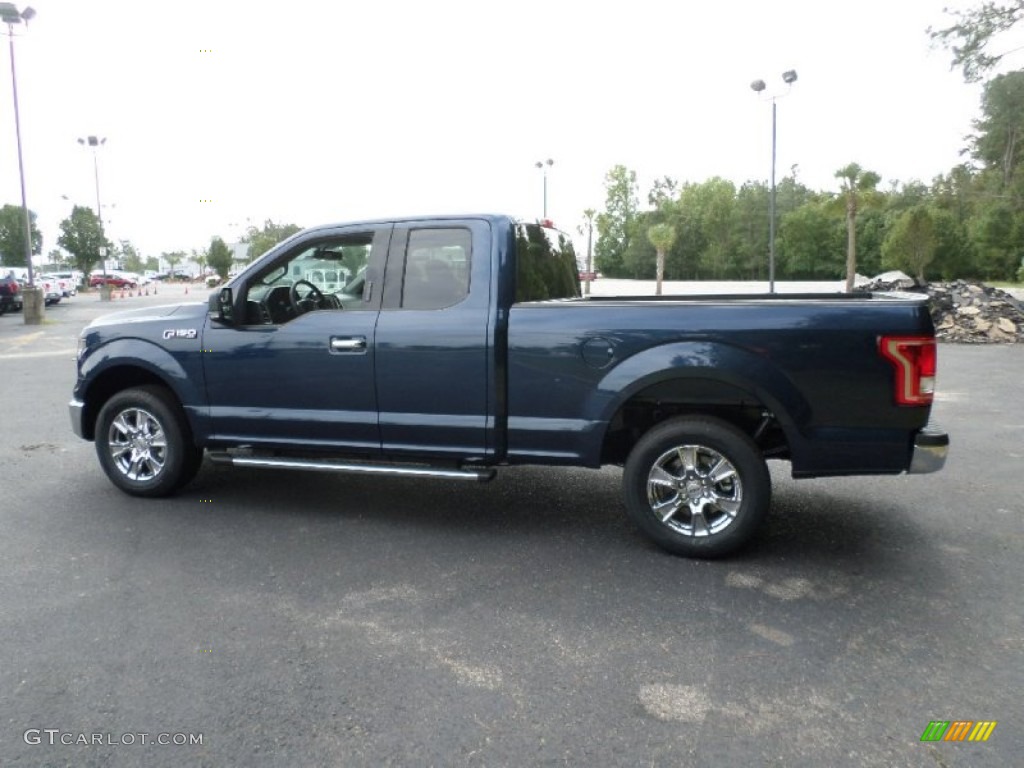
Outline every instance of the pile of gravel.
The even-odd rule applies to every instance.
[[[876,292],[897,291],[928,294],[931,314],[936,328],[936,336],[939,340],[963,343],[1003,343],[1024,342],[1024,306],[1010,294],[979,282],[959,280],[921,285],[903,273],[887,273],[870,281],[859,284],[855,290]]]

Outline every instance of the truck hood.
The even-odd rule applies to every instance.
[[[195,339],[200,337],[209,310],[206,302],[155,306],[115,312],[94,319],[80,334],[82,349],[89,349],[117,339],[138,338],[164,346],[172,338]]]
[[[157,322],[166,322],[171,318],[175,324],[186,321],[202,322],[208,311],[208,306],[206,302],[192,302],[180,304],[153,306],[110,313],[95,319],[88,325],[86,330],[105,326]]]

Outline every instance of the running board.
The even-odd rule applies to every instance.
[[[465,469],[452,469],[401,465],[350,463],[316,459],[301,459],[285,457],[263,457],[247,455],[235,455],[224,452],[210,452],[209,456],[215,463],[230,464],[234,466],[318,471],[323,472],[365,474],[414,477],[424,477],[485,482],[492,480],[497,473],[493,468]]]

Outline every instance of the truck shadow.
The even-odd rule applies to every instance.
[[[375,527],[415,533],[420,536],[497,535],[507,544],[517,537],[536,542],[552,536],[592,550],[664,557],[685,562],[664,553],[644,537],[627,517],[621,497],[621,472],[614,468],[595,470],[536,467],[504,468],[491,483],[223,468],[207,463],[195,482],[181,493],[180,499],[213,498],[217,501],[204,514],[233,515],[243,510],[249,515],[306,520],[357,520]],[[784,561],[790,565],[827,565],[856,573],[888,563],[897,570],[910,553],[927,547],[928,538],[914,520],[919,511],[889,497],[883,483],[867,488],[844,481],[798,481],[776,476],[770,517],[755,541],[725,562],[754,563]]]

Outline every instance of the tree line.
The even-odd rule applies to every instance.
[[[62,221],[57,242],[59,249],[52,249],[48,255],[51,265],[68,265],[88,276],[101,263],[103,250],[106,249],[106,260],[120,263],[125,271],[141,273],[148,270],[158,271],[163,263],[173,272],[179,264],[191,260],[203,271],[207,266],[215,271],[222,279],[226,279],[234,263],[233,253],[222,237],[214,236],[207,248],[162,252],[159,256],[143,256],[130,240],[111,241],[105,234],[98,216],[90,207],[76,205],[69,216]],[[0,266],[26,266],[25,222],[21,206],[6,204],[0,208]],[[279,224],[267,218],[262,227],[250,226],[241,239],[248,247],[248,261],[254,260],[278,243],[302,229],[297,224]],[[42,252],[42,236],[36,224],[36,213],[29,211],[32,253],[37,255]]]
[[[880,190],[881,175],[854,162],[835,171],[836,189],[815,191],[800,182],[795,165],[777,186],[776,271],[782,279],[836,279],[845,276],[850,289],[856,271],[869,275],[898,268],[922,279],[971,278],[1024,281],[1024,70],[989,78],[984,87],[979,118],[963,152],[969,159],[930,181],[894,181]],[[656,180],[647,194],[647,208],[641,208],[635,172],[619,164],[605,174],[606,208],[595,217],[593,209],[583,212],[587,227],[596,223],[598,238],[595,252],[597,268],[611,277],[656,278],[659,291],[662,279],[765,279],[768,273],[770,189],[763,181],[749,181],[739,186],[718,176],[696,184],[665,177]],[[993,53],[993,46],[1024,17],[1024,0],[989,0],[970,10],[947,10],[949,26],[926,30],[933,42],[951,52],[951,68],[960,70],[966,82],[982,82],[1009,52]]]
[[[1024,252],[1024,71],[997,76],[985,85],[981,113],[965,152],[971,159],[926,183],[916,180],[882,185],[879,174],[853,163],[836,170],[836,189],[815,191],[800,182],[795,166],[777,185],[776,276],[781,279],[836,280],[857,272],[869,275],[896,268],[923,279],[976,278],[994,280],[1024,279],[1021,257]],[[606,206],[596,217],[597,240],[595,251],[597,269],[609,277],[655,279],[661,262],[665,279],[768,279],[770,187],[760,180],[737,184],[717,176],[702,182],[681,182],[665,176],[654,181],[642,208],[635,172],[618,164],[605,177]]]

